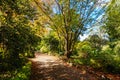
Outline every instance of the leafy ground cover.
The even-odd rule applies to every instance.
[[[9,71],[2,73],[4,72],[0,73],[0,80],[29,80],[29,77],[31,73],[31,62],[29,62],[27,63],[23,66],[21,67],[23,68],[19,68],[14,71]]]

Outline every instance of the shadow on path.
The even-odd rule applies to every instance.
[[[85,72],[85,70],[82,71],[82,72],[77,69],[73,67],[71,67],[67,65],[58,58],[53,56],[51,56],[44,54],[39,54],[37,53],[35,58],[30,59],[32,62],[32,70],[30,80],[99,80],[101,79],[97,79],[100,77],[95,77],[95,76],[89,73]]]

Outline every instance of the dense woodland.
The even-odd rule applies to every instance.
[[[27,59],[34,56],[35,51],[36,51],[62,57],[64,60],[69,62],[73,64],[74,65],[83,65],[90,66],[96,69],[99,69],[104,72],[112,73],[116,74],[120,74],[120,1],[118,0],[0,0],[0,79],[7,80],[28,80],[29,78],[30,72],[30,68],[31,64]],[[86,35],[88,36],[83,40],[81,39]],[[7,74],[4,76],[2,75]]]

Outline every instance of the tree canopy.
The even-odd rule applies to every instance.
[[[120,73],[120,13],[119,8],[120,10],[120,4],[119,0],[65,0],[0,0],[0,73],[6,71],[13,70],[19,68],[25,64],[27,60],[26,58],[29,57],[34,57],[34,52],[35,50],[42,53],[46,53],[61,56],[63,60],[67,61],[76,66],[81,65],[88,65],[101,70],[114,73]],[[84,40],[82,41],[80,40],[82,35],[89,36]],[[18,71],[15,71],[15,75],[16,73]]]
[[[108,9],[106,13],[107,18],[105,19],[108,20],[104,23],[106,23],[106,28],[107,32],[109,35],[111,41],[118,40],[120,40],[120,22],[119,24],[120,20],[120,13],[119,9],[120,9],[119,1],[113,0],[112,0],[110,6],[109,4]]]
[[[79,36],[83,34],[86,29],[92,27],[95,22],[96,22],[99,17],[100,16],[102,15],[106,7],[106,4],[101,1],[95,0],[62,0],[64,1],[59,0],[47,1],[48,0],[44,1],[40,1],[34,0],[37,5],[43,13],[47,16],[50,21],[49,24],[50,24],[50,28],[52,28],[57,33],[59,37],[62,41],[61,45],[62,44],[64,45],[65,55],[67,55],[67,57],[71,57],[69,56],[71,55],[74,48],[75,43],[76,43],[79,38]],[[49,6],[47,5],[48,3],[49,5]]]
[[[20,59],[21,58],[20,55],[24,55],[25,53],[29,53],[29,52],[33,47],[31,46],[35,46],[37,43],[39,39],[39,37],[34,33],[30,24],[31,24],[31,20],[36,16],[36,12],[34,8],[34,7],[31,6],[31,1],[29,0],[22,0],[24,1],[18,0],[0,0],[0,63],[4,63],[7,62],[9,67],[9,65],[11,65],[15,67],[19,67],[19,64],[21,64]],[[18,63],[15,62],[17,61]]]

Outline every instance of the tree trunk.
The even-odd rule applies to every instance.
[[[71,50],[72,46],[71,48],[72,44],[70,43],[72,43],[69,39],[69,37],[67,37],[65,41],[65,56],[69,59],[72,54],[72,48]]]
[[[65,54],[65,55],[69,60],[70,56],[71,58],[72,52],[73,51],[67,50]]]

